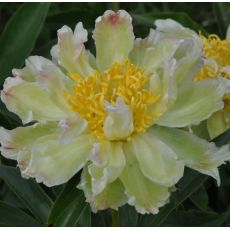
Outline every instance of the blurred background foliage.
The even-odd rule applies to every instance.
[[[185,170],[185,175],[177,185],[177,190],[172,195],[169,203],[156,215],[140,215],[131,207],[127,205],[120,208],[118,212],[107,210],[92,214],[81,191],[75,189],[80,177],[79,173],[66,184],[50,188],[37,183],[32,179],[26,180],[21,178],[19,171],[15,167],[15,162],[1,158],[0,175],[0,226],[230,226],[230,168],[229,163],[224,165],[220,168],[221,180],[221,186],[217,187],[216,183],[208,177],[188,169]],[[95,52],[93,41],[91,37],[95,21],[98,16],[102,15],[105,10],[118,8],[127,10],[133,17],[134,30],[136,37],[146,37],[156,18],[173,18],[182,24],[206,35],[214,32],[224,39],[230,20],[230,3],[171,3],[163,2],[161,3],[40,3],[0,3],[0,84],[3,84],[5,78],[11,75],[12,68],[21,68],[24,64],[24,60],[30,55],[40,55],[50,58],[50,49],[57,41],[57,30],[65,24],[73,28],[78,21],[82,21],[89,34],[89,40],[86,45],[90,49]],[[7,111],[4,105],[0,102],[0,126],[10,129],[22,125],[18,117]],[[230,130],[213,140],[220,146],[229,142],[230,138]]]

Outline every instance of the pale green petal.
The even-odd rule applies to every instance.
[[[131,60],[134,64],[144,68],[146,74],[156,74],[159,69],[163,67],[165,62],[168,60],[172,59],[181,42],[180,40],[175,41],[177,40],[164,39],[160,41],[157,43],[154,42],[154,38],[155,34],[151,33],[150,33],[148,37],[144,39],[136,39],[134,45],[134,47],[131,52],[129,56]]]
[[[230,111],[226,110],[227,111],[223,111],[221,110],[213,114],[212,115],[207,121],[207,126],[210,137],[212,139],[224,132],[228,129],[230,128]]]
[[[35,81],[35,77],[33,72],[27,65],[21,69],[13,69],[12,72],[13,76],[22,78],[22,79],[26,81],[33,82]],[[27,60],[26,61],[27,63]]]
[[[134,37],[132,23],[132,19],[130,15],[124,10],[120,10],[116,13],[108,9],[102,16],[97,18],[96,21],[95,29],[93,33],[93,37],[95,41],[96,47],[96,59],[98,66],[100,70],[104,70],[108,69],[111,64],[115,62],[121,62],[125,58],[127,58],[129,53],[133,47]]]
[[[87,121],[80,116],[76,114],[74,114],[74,115],[66,119],[62,120],[59,122],[60,132],[60,143],[65,144],[69,143],[70,142],[78,136],[84,132],[88,131],[87,128],[88,124]]]
[[[149,132],[134,136],[130,142],[128,143],[129,147],[132,151],[136,157],[139,163],[141,171],[147,178],[160,185],[170,187],[176,184],[183,175],[184,168],[184,164],[180,159],[179,161],[177,156],[170,147],[169,147],[163,142]]]
[[[222,100],[223,96],[228,90],[224,80],[219,78],[211,81],[209,80],[198,81],[193,83],[189,83],[180,88],[175,103],[157,122],[157,124],[170,127],[182,127],[193,124],[197,124],[201,121],[206,119],[213,113],[217,111],[222,108],[224,104],[223,104]]]
[[[160,42],[165,39],[166,41],[169,40],[173,43],[173,42],[180,41],[180,45],[175,52],[174,57],[177,61],[177,66],[175,76],[177,83],[185,82],[189,81],[191,82],[194,78],[197,71],[201,68],[202,64],[202,52],[203,52],[201,40],[200,39],[196,32],[188,28],[184,27],[176,21],[170,19],[162,20],[160,19],[155,21],[156,29],[154,32],[156,39],[155,37],[156,42]]]
[[[137,211],[142,214],[149,213],[155,214],[158,213],[160,207],[164,206],[168,202],[169,196],[168,188],[153,182],[144,176],[140,170],[137,162],[133,154],[133,150],[128,143],[128,145],[126,145],[124,150],[126,155],[126,160],[127,162],[123,172],[120,178],[125,188],[125,192],[128,197],[128,203],[136,208]]]
[[[226,35],[226,39],[229,40],[230,38],[230,26],[229,24]]]
[[[1,150],[1,154],[5,157],[10,159],[17,160],[17,158],[19,151],[25,148],[31,147],[36,140],[36,139],[42,136],[50,134],[56,131],[57,128],[54,123],[52,124],[35,124],[31,126],[23,127],[19,127],[12,130],[8,130],[2,127],[0,127],[0,136]]]
[[[58,30],[58,44],[53,47],[51,51],[51,54],[53,58],[57,63],[65,68],[68,72],[72,72],[77,73],[84,77],[84,76],[88,76],[92,74],[93,73],[93,69],[90,65],[90,63],[89,59],[91,54],[87,51],[85,49],[84,44],[87,40],[87,35],[88,35],[87,31],[83,28],[83,26],[81,22],[79,22],[76,26],[74,31],[73,33],[72,29],[67,26],[63,26],[62,28]]]
[[[78,184],[78,188],[83,190],[86,197],[86,201],[91,204],[90,205],[93,212],[97,212],[98,210],[102,210],[110,208],[117,210],[118,208],[126,203],[127,199],[124,192],[124,187],[119,179],[113,182],[106,186],[106,188],[99,194],[95,196],[92,191],[92,186],[91,181],[92,179],[88,171],[88,167],[86,166],[85,166],[82,173],[81,177],[81,181],[79,185]]]
[[[49,60],[40,56],[30,56],[26,61],[26,67],[21,70],[13,70],[13,72],[14,76],[22,78],[23,80],[27,80],[32,81],[32,80],[27,78],[32,76],[34,82],[36,81],[38,85],[48,93],[55,104],[64,110],[68,113],[69,111],[69,107],[65,97],[63,96],[63,92],[69,88],[72,81],[52,62]],[[29,77],[27,72],[30,72],[30,73]],[[27,67],[27,71],[26,70]]]
[[[150,36],[147,37],[143,39],[139,38],[137,38],[134,40],[134,44],[133,48],[130,53],[129,56],[129,57],[133,64],[137,65],[138,66],[143,67],[145,64],[144,60],[145,60],[146,53],[148,50],[149,49],[154,48],[154,45],[152,40]]]
[[[152,106],[151,111],[152,112],[161,115],[165,113],[174,103],[176,99],[177,95],[177,88],[176,83],[174,78],[174,74],[176,66],[176,60],[174,59],[170,59],[172,60],[165,61],[163,68],[161,71],[161,75],[157,76],[159,75],[153,76],[150,80],[150,90],[153,95],[157,93],[161,96],[160,97],[158,101]],[[159,79],[154,79],[154,78],[158,78]]]
[[[122,142],[101,141],[100,143],[94,145],[94,149],[91,154],[89,158],[93,163],[89,165],[89,172],[92,178],[92,191],[94,195],[96,195],[103,191],[105,189],[106,185],[116,180],[120,175],[125,165],[125,159],[122,148]]]
[[[47,92],[39,87],[37,83],[33,82],[27,82],[18,77],[11,77],[6,79],[1,94],[1,99],[5,104],[8,110],[15,113],[22,119],[23,123],[27,123],[33,120],[42,121],[57,121],[68,117],[68,114],[54,103],[51,99]]]
[[[199,54],[191,54],[186,56],[182,58],[177,61],[177,65],[175,70],[174,77],[176,82],[179,87],[183,87],[184,84],[192,84],[197,73],[201,68],[203,64],[203,62],[201,54],[197,53]]]
[[[127,137],[132,133],[134,129],[132,113],[131,109],[126,105],[122,98],[117,98],[116,104],[114,105],[111,104],[107,102],[105,104],[105,109],[108,113],[108,114],[104,122],[104,127],[103,127],[106,138],[110,140],[119,140],[123,139]]]
[[[70,179],[74,175],[84,166],[92,149],[93,143],[91,136],[87,135],[81,135],[75,138],[71,143],[65,144],[61,144],[58,140],[58,134],[52,134],[38,139],[34,145],[31,150],[31,158],[29,163],[26,169],[22,172],[24,176],[34,177],[38,183],[42,182],[47,186],[53,186],[58,185],[64,183]]]
[[[182,56],[184,50],[189,50],[193,52],[194,53],[200,53],[202,49],[202,45],[200,40],[199,37],[196,32],[188,28],[182,26],[182,25],[175,21],[171,19],[159,19],[155,21],[156,29],[156,31],[161,33],[161,37],[159,34],[159,41],[163,37],[171,39],[183,39],[185,42],[181,48],[182,49],[178,51],[178,56]],[[192,43],[189,42],[193,41],[192,42]]]
[[[226,161],[230,161],[230,153],[227,145],[220,148],[216,147],[214,143],[210,143],[198,137],[191,133],[182,130],[155,126],[149,130],[153,133],[153,134],[159,138],[167,145],[174,150],[174,152],[178,155],[179,159],[184,160],[185,164],[189,167],[194,169],[202,173],[209,175],[213,177],[217,180],[218,184],[220,183],[219,179],[218,168],[221,165]]]

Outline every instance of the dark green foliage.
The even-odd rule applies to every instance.
[[[98,16],[102,15],[104,11],[119,6],[112,3],[0,3],[0,81],[1,87],[6,77],[10,76],[12,68],[21,68],[24,64],[25,58],[33,54],[50,57],[50,49],[57,41],[56,35],[59,28],[66,24],[73,28],[78,21],[82,21],[89,34],[89,40],[85,46],[95,52],[94,43],[91,37],[95,20]],[[27,180],[22,178],[19,170],[15,168],[15,162],[1,158],[0,175],[0,226],[111,226],[114,221],[113,211],[109,210],[101,211],[95,214],[91,212],[89,204],[85,202],[84,194],[76,188],[81,174],[76,175],[66,184],[52,188],[47,188],[31,179]],[[189,169],[185,169],[185,174],[176,187],[168,204],[161,208],[157,215],[139,215],[134,208],[128,205],[121,207],[116,214],[119,219],[118,224],[124,227],[134,226],[230,226],[230,163],[220,167],[221,187],[217,187],[213,179]],[[128,11],[133,17],[134,30],[136,37],[143,37],[147,35],[150,29],[154,24],[154,20],[160,18],[172,18],[184,25],[204,34],[217,33],[224,39],[230,20],[230,3],[169,3],[120,3],[119,7]],[[7,111],[3,103],[0,103],[0,126],[11,129],[21,125],[20,119],[15,115]],[[230,130],[214,139],[218,147],[228,143],[230,139]],[[196,131],[201,136],[206,137],[207,133]]]

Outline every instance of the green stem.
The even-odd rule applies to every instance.
[[[114,11],[118,11],[120,7],[120,3],[118,2],[113,2],[113,9]]]
[[[120,221],[119,212],[115,210],[112,210],[112,227],[120,227]]]

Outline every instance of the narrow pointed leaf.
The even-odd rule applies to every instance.
[[[0,226],[22,227],[36,227],[41,226],[34,218],[23,211],[8,204],[1,201],[0,202]]]
[[[213,212],[203,212],[195,210],[189,210],[187,211],[179,211],[171,213],[163,225],[165,227],[215,227],[220,227],[225,222],[229,215],[229,213],[228,212],[220,214]]]
[[[215,16],[217,20],[218,27],[219,27],[220,36],[224,39],[227,31],[228,26],[230,22],[230,16],[227,11],[225,3],[221,2],[217,2],[213,3],[213,9]]]
[[[70,226],[68,227],[75,226],[91,226],[91,213],[89,205],[85,201],[84,193],[76,188],[78,181],[77,177],[76,175],[73,179],[68,182],[58,198],[57,199],[52,209],[51,214],[49,218],[49,224],[55,226]]]
[[[21,177],[19,170],[13,167],[6,166],[2,165],[0,165],[0,178],[2,178],[8,185],[11,189],[22,201],[25,205],[31,212],[35,216],[38,221],[44,225],[46,225],[49,213],[52,205],[52,201],[51,200],[37,183],[31,179],[28,180]]]
[[[49,3],[24,3],[14,14],[6,25],[4,30],[0,37],[0,84],[2,84],[5,78],[9,76],[13,68],[17,68],[21,67],[24,62],[25,58],[29,56],[35,44],[37,38],[41,30],[49,8]]]

